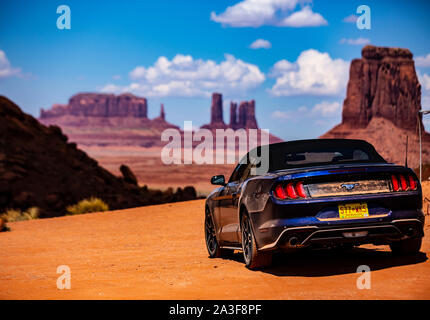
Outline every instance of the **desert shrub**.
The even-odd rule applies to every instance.
[[[73,215],[89,213],[95,212],[99,212],[108,211],[109,209],[108,205],[102,200],[98,198],[92,197],[89,199],[85,199],[81,201],[74,205],[69,206],[66,208],[68,216],[69,215]]]
[[[0,218],[7,222],[23,221],[37,219],[39,215],[39,210],[37,207],[33,207],[26,210],[27,211],[22,211],[18,209],[11,209],[0,215]]]

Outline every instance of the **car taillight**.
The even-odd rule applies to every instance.
[[[303,185],[303,181],[302,183],[301,181],[296,184],[296,190],[298,195],[303,198],[306,198],[306,193]]]
[[[409,175],[408,178],[409,178],[409,182],[410,190],[416,190],[417,188],[417,183],[412,175]]]
[[[276,197],[280,199],[282,199],[282,200],[287,198],[287,196],[282,185],[280,184],[275,187],[275,192],[274,192]]]
[[[399,189],[399,183],[396,176],[394,175],[392,175],[391,178],[392,179],[393,191],[398,191]]]
[[[393,191],[397,192],[398,191],[410,191],[417,190],[417,186],[418,188],[417,182],[412,175],[404,176],[406,175],[401,175],[395,176],[397,175],[392,175],[391,177],[393,189]]]
[[[293,183],[291,182],[284,186],[283,184],[277,184],[274,190],[274,195],[279,199],[283,200],[289,198],[287,199],[291,199],[306,198],[307,197],[305,189],[303,185],[303,182],[299,181],[301,182]]]
[[[298,196],[295,190],[294,185],[293,183],[289,183],[286,188],[288,197],[292,199],[294,199],[298,198]]]
[[[406,180],[404,176],[402,175],[400,175],[400,183],[402,191],[407,191],[408,187],[407,181]]]

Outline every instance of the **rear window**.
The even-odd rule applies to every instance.
[[[293,168],[315,166],[354,163],[367,163],[374,162],[385,163],[385,161],[376,151],[371,145],[363,141],[346,140],[326,141],[322,140],[316,141],[303,141],[299,143],[287,143],[274,146],[270,148],[270,171],[274,171]]]
[[[303,165],[323,163],[334,163],[356,161],[365,161],[370,160],[370,156],[364,151],[359,149],[342,149],[340,150],[324,151],[308,152],[290,153],[286,152],[284,156],[285,164],[290,165]]]

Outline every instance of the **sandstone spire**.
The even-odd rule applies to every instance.
[[[165,117],[164,104],[161,104],[160,111],[160,119],[165,120]]]
[[[223,109],[222,94],[218,93],[214,93],[212,94],[211,115],[211,124],[223,124],[224,126],[223,115]]]
[[[231,102],[230,105],[230,127],[232,128],[236,128],[237,124],[237,103]]]
[[[418,121],[422,121],[421,116],[418,118],[418,112],[421,108],[421,88],[416,73],[412,53],[407,49],[367,46],[362,49],[362,58],[353,60],[350,69],[350,77],[347,89],[347,94],[343,107],[342,122],[346,123],[352,127],[365,128],[373,117],[381,117],[389,120],[399,128],[413,130],[417,128]]]

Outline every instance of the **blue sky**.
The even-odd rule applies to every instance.
[[[165,104],[168,121],[180,125],[189,119],[197,127],[209,121],[210,92],[216,91],[224,94],[224,120],[228,122],[229,101],[256,100],[257,119],[260,126],[285,139],[312,138],[322,134],[340,121],[342,104],[345,97],[349,64],[352,59],[360,57],[363,43],[409,48],[419,60],[417,68],[423,88],[423,108],[430,109],[430,30],[430,3],[426,1],[396,1],[276,0],[132,1],[128,0],[118,1],[34,1],[16,0],[0,2],[0,93],[12,99],[27,112],[38,117],[40,108],[48,108],[55,103],[66,103],[71,96],[79,92],[119,92],[129,91],[148,98],[150,118],[158,115],[160,102]],[[354,23],[343,21],[354,14],[361,3],[371,8],[371,30],[359,30]],[[57,30],[57,7],[62,4],[68,5],[71,10],[71,30]],[[263,48],[251,49],[251,43],[262,38],[254,47],[261,43]],[[430,123],[427,119],[426,126],[430,131]]]

